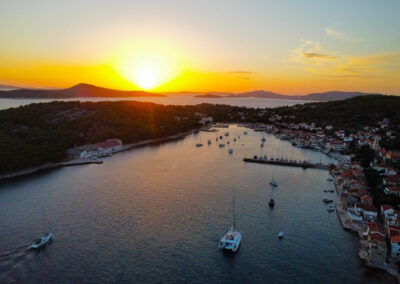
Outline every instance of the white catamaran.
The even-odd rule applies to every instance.
[[[230,229],[222,236],[219,242],[219,249],[223,250],[227,250],[232,252],[236,252],[239,248],[241,241],[241,233],[235,230],[235,201],[234,196],[233,194],[232,203],[233,203],[232,208],[232,225]]]

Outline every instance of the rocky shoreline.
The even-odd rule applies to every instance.
[[[400,282],[400,275],[397,265],[390,263],[386,263],[382,264],[373,262],[368,259],[367,254],[368,246],[367,242],[363,233],[365,232],[367,228],[365,224],[361,224],[353,223],[348,216],[346,210],[343,209],[342,202],[340,196],[343,190],[341,186],[338,183],[336,177],[334,177],[334,182],[337,194],[336,211],[339,220],[344,230],[352,233],[358,236],[359,243],[358,250],[359,250],[358,254],[364,265],[372,269],[376,269],[383,270],[396,279],[399,284]]]

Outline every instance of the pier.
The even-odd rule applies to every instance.
[[[309,161],[295,161],[281,160],[277,160],[258,158],[244,158],[243,161],[245,162],[254,163],[267,164],[285,166],[296,167],[300,167],[304,169],[311,168],[316,169],[329,170],[330,166],[330,165],[326,164],[307,162]]]

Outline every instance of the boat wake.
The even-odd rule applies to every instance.
[[[1,254],[0,255],[0,262],[8,261],[9,260],[31,249],[31,243],[28,243],[11,251]]]

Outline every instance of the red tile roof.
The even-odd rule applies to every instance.
[[[391,241],[392,243],[396,243],[400,242],[400,235],[393,235],[395,236],[391,236]]]
[[[386,187],[389,191],[394,192],[400,192],[400,186],[388,186]]]
[[[120,143],[119,142],[119,141],[112,139],[110,140],[109,140],[102,142],[94,144],[94,146],[99,148],[106,149],[111,148],[122,144]]]
[[[390,205],[386,204],[382,204],[381,207],[383,210],[384,211],[392,209],[393,211],[393,207]]]
[[[376,207],[370,204],[364,204],[360,207],[362,207],[364,211],[366,211],[377,212],[377,211]]]

